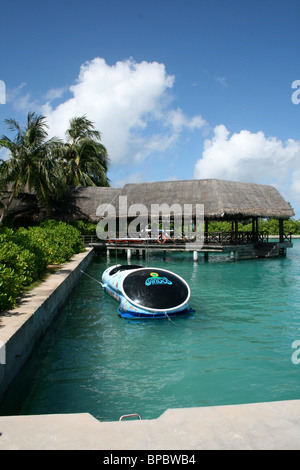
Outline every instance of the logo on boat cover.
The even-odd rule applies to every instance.
[[[167,284],[171,285],[172,283],[172,281],[171,281],[165,277],[160,277],[158,273],[154,272],[153,272],[149,274],[152,276],[146,279],[145,284],[146,286],[162,284]]]

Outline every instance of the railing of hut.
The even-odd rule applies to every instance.
[[[234,231],[210,231],[204,232],[203,236],[204,244],[213,245],[232,245],[236,244],[241,245],[255,243],[265,243],[269,241],[269,237],[268,232],[264,231],[255,232],[243,231],[234,232]],[[83,235],[82,238],[85,246],[104,244],[105,242],[99,239],[96,234],[94,235]],[[195,231],[194,233],[188,234],[186,238],[169,238],[165,240],[165,244],[172,243],[186,243],[195,241]],[[291,242],[291,233],[285,234],[284,232],[283,237],[283,241]],[[157,239],[152,239],[148,238],[149,243],[159,243]],[[128,243],[138,241],[127,238]],[[118,242],[117,238],[113,242],[114,243]]]
[[[204,233],[204,243],[207,244],[231,245],[232,244],[248,244],[260,242],[261,243],[268,242],[268,232],[264,231],[257,232],[241,231],[236,232],[232,231],[211,231]]]
[[[283,241],[287,241],[291,243],[292,239],[292,234],[290,231],[289,233],[285,234],[287,233],[283,233]]]

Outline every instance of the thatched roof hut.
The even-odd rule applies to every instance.
[[[87,220],[96,223],[100,220],[96,215],[97,207],[101,204],[109,204],[120,191],[120,188],[102,187],[91,186],[87,187],[77,187],[70,187],[70,191],[56,204],[50,215],[39,204],[34,194],[26,193],[22,193],[13,200],[8,212],[8,216],[16,219],[22,222],[27,221],[33,221],[38,222],[49,217],[67,221],[80,220]],[[2,198],[3,203],[8,199],[9,194]]]
[[[205,179],[201,180],[169,181],[134,184],[127,184],[117,193],[111,202],[115,207],[118,216],[118,200],[119,196],[127,196],[127,207],[129,207],[134,204],[142,204],[146,206],[149,214],[151,213],[151,204],[167,204],[171,206],[175,204],[180,204],[183,210],[185,204],[192,204],[194,208],[199,204],[204,204],[204,217],[207,219],[229,219],[237,217],[241,219],[251,217],[286,219],[295,215],[289,203],[285,201],[279,193],[273,186],[249,183],[244,183],[213,179]]]
[[[244,219],[252,217],[286,219],[295,215],[289,203],[285,201],[279,193],[273,186],[212,179],[205,179],[201,180],[167,181],[135,184],[127,184],[122,188],[100,187],[93,186],[87,187],[73,187],[63,201],[60,201],[53,216],[64,220],[85,219],[97,223],[101,217],[96,215],[99,204],[107,205],[112,204],[118,217],[120,196],[126,198],[128,208],[134,204],[143,204],[147,209],[149,217],[151,213],[151,205],[155,204],[159,205],[166,204],[170,207],[175,204],[180,205],[182,214],[184,210],[184,204],[191,204],[194,212],[197,204],[204,204],[204,219]],[[38,206],[34,196],[25,194],[15,200],[9,212],[12,217],[19,216],[29,218],[43,218],[43,211]]]

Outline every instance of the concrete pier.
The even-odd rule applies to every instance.
[[[22,416],[0,417],[0,450],[163,450],[163,454],[168,450],[300,450],[300,400],[277,402],[168,410],[155,420],[143,420],[107,422],[100,422],[88,413],[77,414]]]

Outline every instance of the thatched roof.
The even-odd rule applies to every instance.
[[[111,202],[120,191],[120,188],[104,187],[88,186],[86,187],[75,187],[71,189],[68,199],[71,205],[75,218],[83,218],[95,223],[99,221],[99,217],[96,216],[96,212],[97,208],[100,204],[110,204]]]
[[[196,204],[204,204],[204,216],[207,218],[230,218],[236,216],[243,218],[254,216],[255,217],[289,218],[295,215],[291,206],[287,203],[273,186],[248,183],[244,183],[212,179],[206,179],[202,180],[169,181],[135,184],[126,184],[115,197],[112,203],[115,207],[118,215],[118,196],[126,196],[128,207],[133,204],[142,204],[146,206],[150,215],[151,204],[161,204],[165,203],[171,206],[174,204],[180,204],[183,210],[185,204],[192,204],[195,212]]]
[[[212,179],[198,180],[169,181],[133,184],[127,184],[122,188],[100,187],[93,186],[87,187],[73,187],[67,197],[59,203],[56,212],[57,217],[67,220],[78,219],[86,219],[97,223],[100,217],[96,215],[97,209],[100,204],[113,204],[117,216],[119,216],[119,196],[127,197],[127,208],[134,204],[144,204],[150,216],[152,204],[166,204],[170,207],[175,204],[179,204],[181,208],[181,214],[184,210],[184,204],[192,204],[194,214],[196,209],[196,204],[204,204],[204,218],[217,219],[228,219],[238,216],[239,218],[256,217],[268,218],[269,217],[286,219],[295,215],[291,207],[273,186]],[[28,199],[20,198],[15,200],[10,212],[12,216],[19,212],[31,216],[28,212],[38,214],[38,207],[30,199],[30,204]]]
[[[100,220],[96,215],[97,207],[101,204],[109,204],[120,191],[120,188],[102,187],[91,186],[89,187],[83,187],[70,187],[70,190],[57,205],[57,206],[51,213],[50,217],[56,218],[67,221],[84,219],[96,223]],[[15,218],[20,218],[35,221],[39,221],[49,217],[49,215],[39,204],[34,194],[23,193],[13,200],[8,212],[8,216]],[[2,198],[3,203],[8,195]]]

